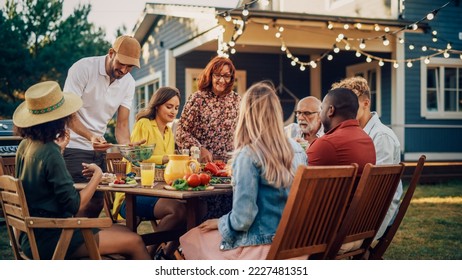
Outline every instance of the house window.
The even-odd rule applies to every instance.
[[[192,68],[188,68],[186,71],[185,75],[186,79],[185,83],[186,85],[186,100],[188,99],[190,95],[198,90],[198,84],[197,86],[199,76],[203,70],[203,69]],[[233,90],[242,96],[245,93],[246,89],[246,71],[242,70],[236,70],[235,78],[235,82]]]
[[[138,113],[142,109],[146,108],[150,100],[154,93],[158,90],[160,86],[161,76],[160,74],[154,74],[136,81],[136,86],[134,100],[133,102],[134,114]]]
[[[421,82],[421,113],[423,117],[434,119],[462,119],[462,62],[458,59],[432,58],[429,64],[422,63],[421,72],[422,81]]]

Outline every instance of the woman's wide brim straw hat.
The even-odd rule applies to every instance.
[[[82,105],[82,100],[77,94],[62,92],[62,91],[58,83],[53,81],[45,81],[32,86],[25,92],[25,101],[18,106],[13,115],[13,123],[18,127],[25,128],[52,121],[65,117],[79,110]]]

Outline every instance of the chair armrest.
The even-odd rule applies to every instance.
[[[112,226],[112,220],[109,218],[87,218],[83,217],[73,218],[53,218],[31,217],[26,217],[25,221],[29,228],[107,228]]]

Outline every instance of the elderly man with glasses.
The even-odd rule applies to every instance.
[[[321,136],[323,133],[321,128],[322,126],[319,114],[320,111],[321,101],[317,98],[313,96],[309,96],[300,100],[297,105],[296,109],[294,113],[297,119],[297,123],[294,123],[287,126],[285,128],[286,135],[294,139],[301,144],[305,150],[313,140]]]

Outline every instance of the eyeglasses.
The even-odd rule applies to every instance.
[[[312,112],[310,111],[294,111],[296,117],[300,116],[298,115],[304,115],[302,116],[307,117],[313,114],[320,113],[317,111]]]
[[[222,78],[223,78],[225,82],[229,82],[231,79],[233,77],[229,74],[219,74],[213,73],[212,75],[214,79],[219,80]]]

